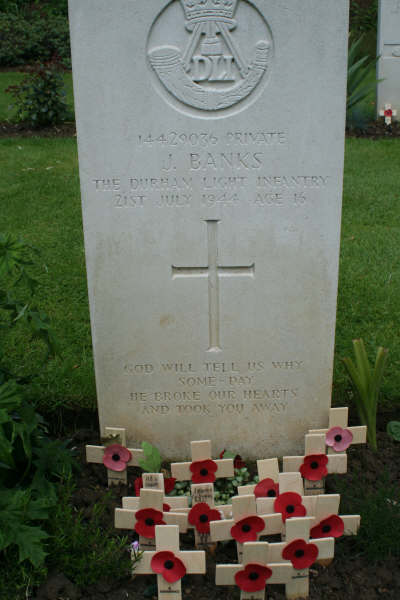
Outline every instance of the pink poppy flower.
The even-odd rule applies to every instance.
[[[118,444],[114,444],[107,447],[104,452],[103,459],[103,463],[108,469],[114,471],[121,472],[127,469],[128,464],[132,458],[131,452],[126,448]]]
[[[351,444],[353,440],[353,435],[350,430],[339,427],[333,427],[327,432],[326,437],[326,445],[333,448],[334,452],[342,452],[346,450]]]

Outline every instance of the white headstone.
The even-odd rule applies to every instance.
[[[227,448],[255,458],[301,452],[306,431],[326,426],[330,406],[341,212],[349,0],[69,0],[86,252],[93,337],[101,430],[108,426],[126,427],[129,444],[146,439],[159,447],[165,458],[187,459],[191,439],[211,439],[216,452]]]
[[[378,84],[377,104],[378,116],[380,111],[385,109],[385,105],[390,105],[393,112],[393,117],[396,110],[399,115],[400,107],[400,0],[380,0],[379,7],[378,46],[377,52],[380,57],[378,64],[377,75],[378,79],[383,79]]]

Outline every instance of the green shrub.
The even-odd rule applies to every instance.
[[[377,59],[372,59],[367,55],[361,55],[361,48],[364,37],[363,35],[356,39],[354,35],[350,34],[349,43],[348,68],[347,81],[347,101],[346,105],[347,113],[346,118],[348,127],[361,129],[365,128],[369,117],[362,103],[375,91],[377,82],[376,77],[376,67]]]
[[[360,32],[376,31],[377,27],[378,0],[351,0],[350,9],[350,30]]]
[[[0,12],[0,66],[18,66],[24,64],[32,64],[38,61],[50,61],[54,55],[58,55],[66,67],[71,67],[68,19],[60,14],[37,9],[26,14],[22,12]]]
[[[29,73],[19,85],[10,86],[6,91],[12,95],[16,104],[12,107],[16,109],[15,117],[18,122],[24,122],[35,128],[39,128],[54,125],[66,120],[69,115],[66,99],[66,95],[60,63],[55,61],[29,68]]]

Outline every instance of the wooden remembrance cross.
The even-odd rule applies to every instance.
[[[310,430],[309,434],[328,434],[328,432],[334,428],[338,428],[346,431],[350,433],[352,438],[348,445],[361,444],[367,443],[367,426],[362,426],[348,427],[348,414],[349,410],[348,407],[341,407],[339,408],[331,408],[329,412],[329,424],[327,429]],[[335,445],[328,447],[328,454],[335,454],[345,452],[345,450],[336,450]],[[340,439],[342,432],[338,431]],[[342,440],[336,439],[339,443]]]
[[[209,346],[208,351],[220,351],[220,313],[219,280],[220,277],[238,277],[242,276],[247,277],[254,278],[255,270],[255,264],[248,266],[220,266],[218,263],[218,226],[219,220],[206,220],[208,239],[208,267],[180,267],[172,266],[172,278],[208,278],[209,316]]]
[[[183,512],[188,510],[188,496],[164,496],[163,501],[163,507],[165,512]],[[154,489],[164,491],[165,490],[164,483],[164,477],[162,473],[143,473],[142,477],[143,483],[143,489]],[[122,508],[135,511],[140,509],[140,497],[137,496],[133,497],[122,497]]]
[[[246,591],[241,589],[240,600],[265,600],[265,585],[276,584],[286,584],[290,582],[293,576],[294,572],[292,565],[285,563],[277,563],[271,564],[269,559],[270,549],[270,544],[267,542],[246,542],[243,548],[243,557],[242,564],[222,565],[217,565],[216,570],[216,585],[227,585],[231,586],[238,585],[236,578],[237,577],[241,588],[246,587],[241,580],[240,574],[245,577],[246,583],[252,587],[258,587],[251,582],[259,582],[264,583],[263,589],[256,591]],[[271,572],[267,574],[261,567],[265,567]]]
[[[237,550],[239,562],[242,561],[244,543],[247,541],[257,541],[261,535],[269,535],[280,534],[282,529],[282,517],[280,513],[270,514],[257,514],[257,509],[255,496],[247,495],[232,497],[232,506],[233,518],[221,521],[214,521],[210,523],[211,537],[211,541],[222,541],[235,539],[237,543]]]
[[[185,533],[187,530],[187,515],[183,513],[165,512],[163,509],[164,491],[142,488],[140,492],[139,506],[139,510],[119,509],[115,509],[115,527],[118,529],[134,529],[139,535],[139,543],[141,548],[152,549],[155,547],[155,529],[157,525],[175,525],[180,533]]]
[[[88,463],[95,463],[99,464],[103,463],[103,458],[108,446],[98,446],[86,445],[86,459]],[[112,446],[112,439],[117,438],[119,445],[126,447],[126,428],[105,427],[105,432],[106,438],[109,438]],[[108,486],[121,484],[127,484],[127,470],[126,468],[122,471],[115,471],[107,468],[108,480]],[[144,452],[140,449],[135,449],[127,448],[131,455],[131,459],[126,463],[126,467],[136,466],[137,468],[139,465],[139,460],[144,458]]]
[[[136,563],[133,571],[134,575],[151,574],[157,574],[158,590],[158,600],[181,600],[182,596],[181,585],[181,579],[186,574],[205,574],[206,568],[205,551],[180,551],[179,540],[179,530],[177,526],[156,526],[155,536],[156,542],[156,551],[145,551],[142,556],[139,562]]]
[[[215,516],[215,511],[219,512],[218,519],[230,518],[232,515],[232,505],[221,505],[215,506],[214,491],[214,484],[210,483],[205,484],[194,484],[191,486],[192,508],[187,510],[189,519],[188,528],[194,528],[195,536],[195,544],[196,548],[206,548],[212,543],[210,535],[210,528],[209,524]],[[194,517],[192,509],[201,504],[205,510],[195,515],[194,524],[191,523],[191,513]],[[206,527],[203,526],[207,523]]]
[[[321,470],[321,466],[326,469],[327,473],[331,474],[335,473],[342,474],[347,472],[347,454],[332,454],[326,455],[326,439],[325,434],[306,434],[305,439],[305,456],[295,456],[283,457],[283,472],[292,472],[301,471],[305,464],[309,463],[309,471],[312,475],[314,468],[317,478],[309,479],[304,475],[304,486],[306,495],[319,494],[324,493],[325,485],[324,478],[326,474],[319,478],[318,474]],[[323,459],[325,465],[321,464]]]

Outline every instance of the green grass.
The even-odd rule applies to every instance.
[[[13,104],[13,98],[11,94],[5,93],[5,90],[11,85],[19,85],[26,75],[25,73],[17,72],[0,72],[0,123],[12,119],[16,111],[9,107]],[[72,113],[74,108],[73,103],[73,98],[72,73],[65,73],[64,77],[66,94],[67,94],[67,103]]]
[[[36,138],[0,139],[0,168],[2,173],[0,230],[18,233],[41,249],[46,267],[42,272],[38,303],[51,317],[62,349],[62,358],[43,365],[43,349],[26,339],[22,330],[8,340],[7,359],[11,369],[24,373],[42,369],[35,392],[42,407],[53,408],[58,406],[95,407],[95,393],[84,256],[76,144],[75,139],[44,139]],[[347,139],[346,147],[343,216],[334,381],[336,398],[341,402],[349,381],[339,358],[352,354],[352,338],[363,337],[371,357],[375,356],[377,346],[383,345],[391,349],[383,390],[384,397],[391,403],[399,402],[400,378],[400,340],[397,332],[400,319],[400,146],[399,140],[379,140]]]

